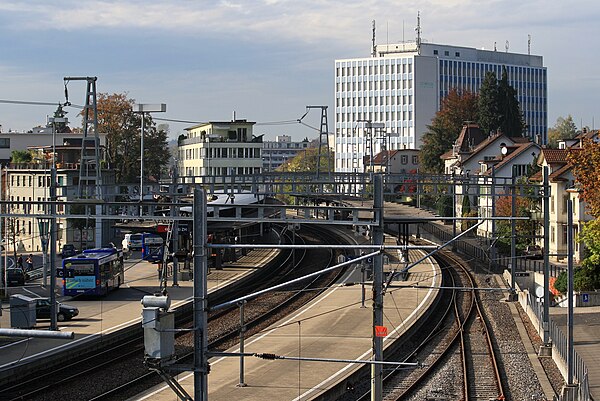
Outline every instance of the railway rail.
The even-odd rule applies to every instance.
[[[99,351],[85,359],[81,359],[74,365],[64,366],[61,370],[65,372],[61,379],[59,370],[37,375],[28,382],[5,390],[3,399],[12,400],[94,399],[98,400],[121,399],[135,394],[161,382],[160,378],[153,372],[149,372],[143,365],[143,341],[139,337],[115,346],[107,350]],[[338,279],[338,271],[325,276],[319,276],[310,283],[300,287],[291,287],[287,291],[264,295],[246,304],[245,325],[249,334],[262,328],[279,318],[289,311],[295,310],[318,294],[317,289],[326,287]],[[319,253],[311,252],[310,259],[304,251],[296,250],[296,254],[292,257],[291,252],[287,253],[284,261],[278,261],[279,265],[287,267],[268,280],[262,279],[258,288],[254,282],[252,290],[283,282],[335,263],[337,255],[331,250],[324,250]],[[209,333],[210,348],[225,348],[236,343],[240,320],[237,308],[233,307],[231,310],[210,314]],[[331,243],[336,236],[329,231],[306,228],[301,236],[296,235],[296,241],[301,237],[312,243]],[[179,363],[185,363],[192,351],[192,333],[178,336],[176,347]],[[236,294],[229,293],[230,299],[250,291],[249,283],[246,289]],[[297,263],[292,266],[292,259]]]
[[[431,315],[425,327],[410,339],[403,339],[409,351],[401,351],[389,358],[396,361],[420,361],[420,367],[413,370],[397,369],[388,372],[384,378],[384,400],[437,399],[468,400],[504,400],[505,389],[486,318],[483,313],[472,276],[463,262],[447,251],[434,256],[444,272],[444,288],[441,299],[447,301],[440,304],[436,313]],[[370,400],[370,391],[366,391],[359,398],[346,397],[342,399]],[[429,333],[424,338],[421,333]]]

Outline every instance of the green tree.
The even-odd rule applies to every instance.
[[[500,130],[510,136],[522,136],[527,127],[521,112],[516,90],[508,83],[508,75],[506,67],[503,66],[502,78],[498,84],[498,107],[501,119],[500,122]]]
[[[548,130],[548,147],[553,148],[557,148],[559,140],[572,139],[577,135],[577,128],[575,124],[571,115],[569,114],[566,118],[558,117],[554,126]]]
[[[145,159],[144,157],[145,174],[160,179],[163,174],[171,156],[171,153],[168,147],[168,131],[151,126],[150,129],[145,132],[144,143]]]
[[[33,157],[30,151],[26,150],[13,150],[11,153],[11,163],[29,163],[32,161]]]
[[[434,173],[443,173],[443,162],[440,158],[441,155],[451,149],[459,134],[465,122],[470,121],[475,121],[477,117],[477,94],[466,90],[460,91],[454,87],[443,100],[439,111],[437,112],[422,139],[423,143],[420,156],[421,164],[424,171]]]
[[[478,118],[477,120],[482,131],[486,133],[495,132],[501,125],[501,116],[499,106],[499,101],[500,97],[497,78],[495,72],[487,72],[485,76],[479,91],[478,104]]]

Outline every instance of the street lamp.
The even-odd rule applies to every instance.
[[[135,104],[133,112],[141,114],[141,127],[140,158],[140,187],[139,191],[140,197],[140,202],[143,202],[143,184],[144,150],[144,114],[152,112],[166,112],[166,104],[162,103],[160,104]],[[140,216],[141,214],[141,208],[140,210]]]

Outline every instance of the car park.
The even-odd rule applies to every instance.
[[[63,259],[68,257],[75,256],[78,252],[78,251],[73,244],[64,244],[61,251],[61,255]]]
[[[70,320],[78,315],[79,311],[77,307],[57,302],[57,321],[63,321]],[[51,319],[51,302],[49,298],[35,298],[36,302],[36,319]]]

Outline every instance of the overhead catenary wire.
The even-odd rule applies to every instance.
[[[70,103],[67,98],[66,103],[60,102],[61,101],[53,102],[31,101],[0,99],[0,103],[8,104],[23,105],[50,106],[62,105],[76,109],[83,110],[85,106]],[[256,122],[255,126],[271,126],[301,124],[313,130],[319,131],[319,129],[306,124],[301,121],[308,113],[308,110],[301,118],[295,119],[272,121]],[[153,120],[160,121],[177,123],[200,124],[208,124],[208,121],[203,121],[186,119],[164,118],[153,117]],[[106,109],[98,108],[98,109],[109,113],[113,111]]]

